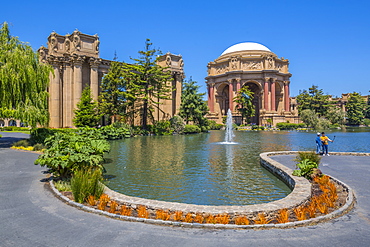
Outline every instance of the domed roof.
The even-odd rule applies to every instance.
[[[262,51],[266,51],[271,52],[267,47],[261,44],[253,42],[242,42],[244,43],[239,43],[232,46],[226,49],[221,55],[221,56],[229,53],[240,51],[257,50]]]

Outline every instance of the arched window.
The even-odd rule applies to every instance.
[[[10,120],[9,122],[9,126],[17,126],[17,124],[15,120]]]

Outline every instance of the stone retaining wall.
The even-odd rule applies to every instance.
[[[140,205],[144,205],[150,210],[155,210],[160,209],[174,211],[181,211],[185,214],[188,213],[229,214],[230,216],[243,215],[256,215],[260,212],[264,212],[266,215],[277,212],[279,209],[286,208],[291,209],[307,202],[311,196],[311,183],[304,178],[291,175],[293,170],[268,157],[274,155],[284,155],[295,154],[298,152],[288,151],[286,152],[272,152],[260,154],[261,165],[285,182],[288,186],[292,188],[292,192],[286,197],[282,199],[268,203],[243,206],[210,206],[189,204],[152,200],[135,197],[127,196],[109,189],[107,186],[105,192],[110,198],[135,208]],[[167,225],[208,228],[235,228],[239,229],[264,228],[285,228],[313,224],[331,219],[342,215],[349,211],[354,206],[355,200],[354,193],[349,186],[334,178],[332,178],[336,183],[340,184],[347,189],[348,193],[347,203],[339,209],[329,214],[315,218],[302,221],[291,222],[283,224],[247,225],[241,225],[203,224],[167,221],[152,219],[134,218],[136,217],[118,215],[91,208],[75,202],[62,195],[55,188],[51,181],[51,186],[53,190],[61,199],[74,206],[87,211],[105,215],[111,217],[125,220]],[[348,155],[348,153],[331,153],[334,155]],[[370,156],[370,154],[362,154],[356,153],[353,155],[363,155]]]

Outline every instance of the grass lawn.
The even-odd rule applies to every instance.
[[[30,130],[26,130],[24,131],[1,131],[1,132],[16,133],[21,133],[30,134]]]

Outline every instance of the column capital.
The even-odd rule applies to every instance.
[[[231,84],[233,80],[234,79],[227,79],[228,83]]]
[[[93,57],[89,58],[89,63],[91,68],[95,69],[99,68],[98,67],[101,63],[101,59],[99,58],[91,58]]]
[[[73,62],[75,66],[82,66],[82,64],[84,61],[85,57],[76,55],[75,53],[73,56]]]

